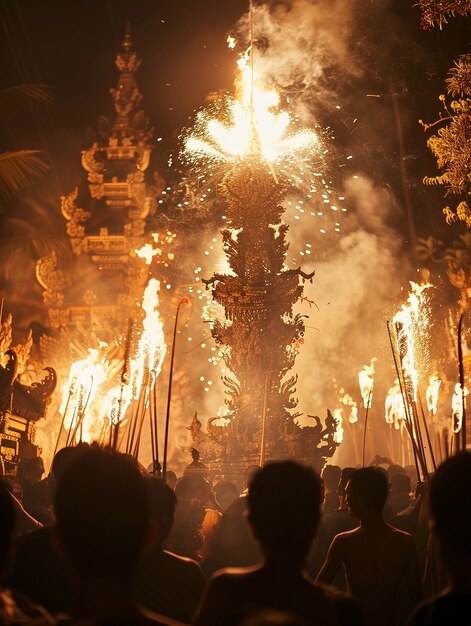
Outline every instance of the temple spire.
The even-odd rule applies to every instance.
[[[150,128],[148,119],[139,108],[143,96],[139,90],[136,78],[136,73],[142,63],[133,47],[130,24],[128,21],[121,48],[116,57],[115,64],[120,73],[116,88],[110,89],[117,115],[111,132],[110,141],[116,142],[120,145],[142,145],[147,144],[152,132]]]

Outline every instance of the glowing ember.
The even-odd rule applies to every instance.
[[[441,384],[441,380],[436,372],[433,375],[429,376],[429,384],[426,391],[426,400],[428,412],[435,416],[437,412],[437,408],[439,389]]]
[[[358,373],[359,384],[364,406],[366,408],[371,408],[372,394],[374,379],[375,367],[374,365],[377,360],[374,356],[371,361],[370,365],[365,365],[362,370]]]
[[[149,243],[144,244],[140,249],[135,249],[135,253],[139,258],[144,259],[147,265],[151,265],[155,257],[159,257],[159,262],[165,266],[168,266],[167,260],[174,260],[174,254],[170,252],[164,253],[163,246],[173,244],[176,235],[168,230],[163,236],[158,233],[152,233],[152,238],[156,244],[160,242],[160,246],[155,248]]]
[[[162,254],[162,250],[159,248],[154,249],[151,244],[148,243],[139,249],[135,251],[138,257],[145,259],[146,265],[150,265],[154,256]]]
[[[455,386],[454,393],[452,397],[452,416],[453,424],[452,422],[453,432],[458,433],[461,429],[462,425],[463,411],[463,396],[464,398],[464,402],[466,407],[466,397],[469,392],[466,387],[462,390],[461,386],[458,382]]]
[[[400,424],[405,421],[405,411],[403,399],[398,381],[396,380],[394,385],[388,392],[385,401],[385,419],[388,424],[393,424],[396,430],[400,429]]]

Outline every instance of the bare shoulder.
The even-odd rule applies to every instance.
[[[212,576],[209,581],[212,588],[216,588],[219,590],[244,584],[249,582],[259,569],[258,567],[254,566],[255,567],[239,568],[226,568],[216,571]]]
[[[387,529],[392,541],[394,541],[396,545],[401,546],[405,548],[415,548],[415,544],[413,539],[411,535],[406,532],[393,527],[387,524]]]
[[[337,545],[341,546],[346,545],[355,540],[359,536],[360,532],[360,527],[340,533],[335,536],[333,542],[337,543]]]

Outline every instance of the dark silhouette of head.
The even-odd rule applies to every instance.
[[[85,443],[80,443],[79,445],[75,446],[64,447],[57,452],[54,457],[51,466],[51,473],[58,482],[68,469],[83,453],[89,449],[89,444]]]
[[[429,503],[433,529],[440,542],[446,560],[455,559],[468,562],[468,568],[471,560],[471,452],[461,452],[445,461],[437,470],[432,478],[429,493]]]
[[[12,551],[12,545],[15,519],[13,502],[9,492],[0,478],[0,581],[3,579],[11,559]]]
[[[248,499],[248,518],[266,556],[289,554],[296,557],[303,557],[309,548],[320,518],[321,494],[321,486],[319,478],[312,469],[291,461],[270,463],[255,474],[249,486]]]
[[[143,548],[147,536],[149,517],[149,507],[145,482],[136,468],[126,457],[120,454],[91,447],[72,463],[59,480],[55,496],[55,507],[57,522],[57,533],[67,559],[73,570],[84,578],[114,578],[129,576],[135,563]]]
[[[174,490],[176,485],[177,479],[176,473],[170,470],[166,470],[165,480],[172,490]]]
[[[411,486],[411,482],[409,477],[407,474],[400,472],[393,474],[390,478],[391,492],[391,496],[393,497],[401,495],[407,496],[410,494]]]
[[[345,498],[346,492],[346,486],[351,476],[356,470],[355,468],[351,467],[347,467],[341,470],[341,476],[339,481],[337,489],[337,493],[341,499]]]
[[[341,476],[342,471],[340,467],[336,465],[326,465],[322,471],[321,475],[324,483],[325,493],[336,492]]]
[[[146,480],[146,484],[149,496],[150,514],[152,519],[157,526],[158,536],[158,541],[160,545],[165,541],[172,527],[174,520],[177,498],[174,492],[167,483],[165,479],[151,477]]]
[[[385,504],[388,497],[389,487],[386,472],[378,467],[366,467],[357,470],[351,475],[346,487],[348,505],[350,512],[361,520],[373,513],[382,513]]]
[[[223,511],[227,510],[227,509],[232,503],[235,500],[239,497],[239,492],[235,483],[225,480],[221,480],[213,486],[213,490],[216,497],[217,502]]]

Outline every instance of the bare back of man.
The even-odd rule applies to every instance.
[[[296,614],[314,626],[327,626],[358,625],[363,624],[359,606],[350,599],[333,591],[311,583],[299,572],[295,572],[279,563],[237,570],[225,569],[212,580],[195,622],[195,626],[234,626],[247,617],[268,609]]]

